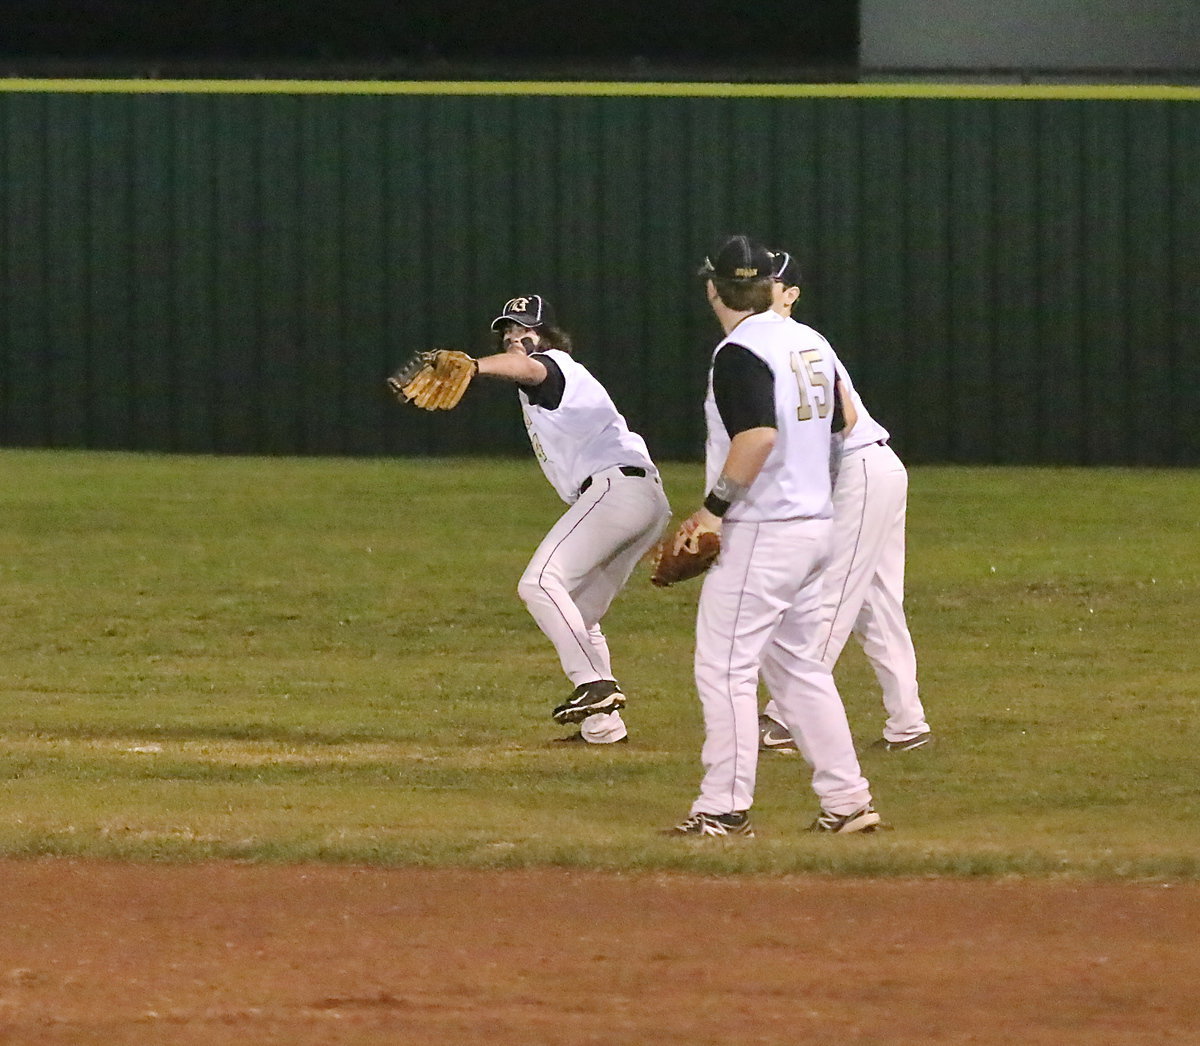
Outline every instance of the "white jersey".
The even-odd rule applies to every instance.
[[[728,342],[744,347],[766,363],[773,375],[777,435],[775,445],[752,486],[728,509],[725,520],[759,522],[807,518],[832,518],[829,462],[836,376],[836,356],[826,340],[813,329],[768,310],[745,318],[717,347],[715,354]],[[731,442],[714,400],[711,367],[705,406],[708,437],[706,445],[706,489],[712,489],[727,458]]]
[[[854,426],[846,435],[843,450],[845,454],[879,442],[887,442],[890,438],[888,431],[870,415],[854,387],[849,375],[841,361],[837,358],[836,363],[838,376],[845,393],[853,405],[857,414],[857,420]]]
[[[564,379],[563,396],[557,408],[549,409],[530,402],[525,390],[520,390],[519,399],[533,450],[547,478],[564,502],[571,505],[577,500],[581,485],[596,472],[615,466],[632,466],[644,468],[648,476],[656,477],[658,473],[642,437],[631,430],[602,385],[587,369],[562,350],[552,349],[536,354],[550,357],[561,369]]]

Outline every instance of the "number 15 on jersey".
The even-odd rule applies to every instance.
[[[797,421],[811,420],[814,416],[814,394],[818,391],[816,407],[816,415],[820,418],[825,418],[832,408],[833,388],[830,377],[817,368],[823,358],[820,349],[807,349],[797,353],[792,353],[790,357],[791,367],[797,381],[800,403],[797,409]]]

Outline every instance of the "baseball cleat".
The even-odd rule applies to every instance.
[[[579,723],[591,715],[612,712],[623,707],[626,699],[615,680],[602,680],[579,685],[568,700],[556,708],[552,714],[555,721],[561,724]]]
[[[798,751],[798,746],[785,726],[766,714],[760,714],[759,718],[760,738],[760,751],[773,751],[793,753]]]
[[[863,833],[874,832],[881,824],[881,817],[874,809],[872,804],[868,804],[845,816],[823,811],[807,830],[811,832],[838,834]]]
[[[897,741],[891,741],[886,738],[882,738],[874,742],[870,748],[888,752],[910,751],[930,746],[934,739],[932,733],[928,731],[908,739]]]
[[[666,835],[674,837],[698,838],[754,838],[754,832],[747,813],[743,811],[723,814],[699,813],[690,816],[678,825],[664,831]]]

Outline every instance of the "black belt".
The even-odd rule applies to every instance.
[[[887,440],[881,440],[883,439],[875,441],[873,445],[882,446],[886,446],[888,442]]]
[[[624,476],[644,478],[648,475],[647,471],[644,467],[630,466],[620,466],[619,470]],[[589,490],[594,478],[590,476],[584,480],[579,489],[579,495]]]

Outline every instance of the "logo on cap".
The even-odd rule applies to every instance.
[[[699,272],[703,277],[743,281],[769,278],[773,273],[772,255],[760,244],[745,235],[734,235],[725,240],[717,251],[707,257]]]
[[[553,314],[548,302],[539,294],[514,297],[506,303],[500,315],[493,320],[491,325],[493,330],[498,329],[500,325],[506,322],[513,322],[528,328],[533,328],[545,325],[553,325]]]

